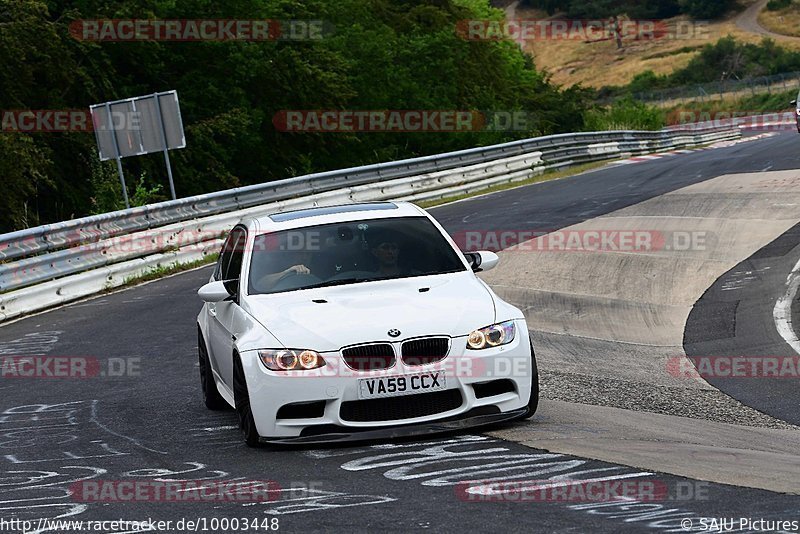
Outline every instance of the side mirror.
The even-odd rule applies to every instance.
[[[493,252],[487,251],[478,251],[480,252],[465,253],[465,256],[471,267],[474,273],[491,270],[499,263],[499,256]]]
[[[229,296],[233,299],[237,299],[239,292],[239,278],[235,279],[226,280],[222,281]]]
[[[231,295],[226,287],[225,282],[221,281],[215,281],[206,284],[198,290],[198,295],[204,302],[211,303],[221,302],[230,297]]]
[[[790,105],[795,106],[797,104],[797,100],[792,100],[791,102],[790,100]]]

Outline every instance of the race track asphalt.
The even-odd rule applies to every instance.
[[[434,530],[444,532],[486,531],[603,532],[681,531],[681,521],[691,520],[698,532],[701,517],[798,520],[799,496],[711,483],[530,448],[479,433],[441,437],[421,442],[372,443],[353,447],[249,449],[240,440],[233,411],[209,412],[203,407],[198,386],[195,319],[201,305],[194,292],[208,279],[212,268],[208,267],[74,304],[0,327],[0,354],[84,357],[96,360],[102,373],[87,379],[40,379],[6,378],[0,381],[0,455],[4,473],[0,480],[0,520],[49,518],[72,513],[74,519],[179,520],[205,518],[276,518],[283,532]],[[667,157],[646,163],[608,167],[578,176],[533,185],[446,205],[430,210],[452,234],[467,229],[562,228],[722,174],[800,168],[796,134],[785,133],[766,139]],[[280,488],[268,502],[95,502],[82,502],[67,490],[81,480],[121,481],[219,480],[275,481]],[[460,491],[484,479],[556,482],[559,476],[574,478],[616,478],[665,488],[668,497],[650,502],[616,502],[556,501],[531,498],[487,502]],[[794,402],[790,391],[767,401],[755,391],[721,385],[725,392],[777,412]]]

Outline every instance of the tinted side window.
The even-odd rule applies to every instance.
[[[238,280],[240,276],[246,239],[246,232],[242,227],[237,227],[232,230],[223,246],[215,275],[215,280]]]
[[[231,231],[224,242],[220,252],[220,256],[217,262],[214,274],[214,279],[217,281],[223,280],[222,274],[224,266],[226,266],[230,261],[231,252],[233,249],[235,241],[238,235],[235,231]]]
[[[225,274],[225,280],[238,280],[241,275],[244,251],[246,242],[246,231],[242,229],[237,229],[238,233],[237,238],[232,250],[230,259]]]

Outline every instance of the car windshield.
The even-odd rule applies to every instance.
[[[304,289],[389,279],[457,272],[467,270],[458,253],[427,217],[402,217],[364,220],[300,228],[259,235],[255,239],[249,275],[249,294],[267,294]]]

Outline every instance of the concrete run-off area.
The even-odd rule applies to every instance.
[[[719,277],[800,222],[800,170],[724,175],[676,190],[560,230],[568,236],[556,247],[532,241],[501,251],[503,268],[486,273],[483,278],[503,297],[525,310],[542,368],[550,369],[542,377],[544,418],[535,419],[529,426],[498,432],[500,436],[550,450],[572,453],[720,482],[800,494],[800,457],[792,444],[800,443],[800,429],[745,406],[715,389],[702,379],[673,371],[682,367],[684,327],[694,304]],[[578,240],[570,247],[569,236],[618,231],[646,235],[637,249],[635,238],[630,247],[583,248]],[[576,394],[575,389],[558,387],[566,380],[585,384],[584,394]]]

